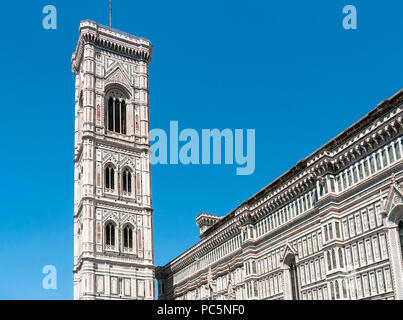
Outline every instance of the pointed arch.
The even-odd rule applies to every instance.
[[[106,248],[112,249],[115,247],[116,241],[116,224],[112,221],[110,220],[105,223],[104,231],[105,241]]]
[[[108,163],[105,165],[104,174],[104,182],[105,190],[109,192],[113,192],[115,189],[115,167],[112,163]]]
[[[129,90],[122,85],[114,83],[106,86],[105,90],[106,94],[105,99],[105,105],[107,105],[105,117],[107,119],[105,126],[108,131],[124,134],[127,134],[127,121],[128,117],[127,110],[127,103],[132,95],[131,95]]]
[[[294,251],[292,247],[288,247],[283,259],[283,263],[284,277],[283,275],[285,298],[288,300],[299,300],[299,280],[297,266],[296,255],[293,251]]]
[[[126,251],[132,251],[134,248],[134,227],[132,224],[128,223],[126,223],[123,227],[122,231],[123,233],[123,249]]]
[[[122,186],[123,194],[127,195],[131,195],[132,193],[133,187],[132,189],[134,175],[133,174],[133,170],[127,166],[125,166],[122,171]]]

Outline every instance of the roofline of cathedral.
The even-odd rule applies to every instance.
[[[352,147],[357,146],[361,140],[361,147],[365,150],[365,144],[370,144],[374,140],[387,134],[389,134],[389,130],[399,129],[402,125],[402,117],[400,109],[387,120],[385,116],[391,111],[403,103],[403,89],[389,98],[383,101],[374,109],[341,133],[305,158],[300,161],[293,167],[278,178],[269,184],[226,215],[222,217],[205,231],[199,241],[181,254],[163,266],[157,267],[157,274],[166,271],[175,272],[171,269],[175,264],[175,269],[193,257],[197,252],[197,248],[206,244],[219,233],[234,223],[234,218],[239,221],[225,233],[224,238],[240,227],[240,223],[245,222],[249,219],[258,220],[270,209],[281,206],[285,196],[280,192],[301,192],[318,179],[317,172],[322,172],[327,170],[328,166],[340,167],[340,163],[349,162],[349,157],[353,155]],[[384,126],[392,118],[398,119],[390,125]],[[380,120],[374,125],[368,130],[369,126],[376,119]],[[355,149],[359,155],[363,151]],[[359,139],[351,140],[359,136]]]
[[[205,235],[209,234],[213,228],[225,222],[225,218],[238,209],[246,204],[250,205],[265,194],[271,191],[305,169],[309,166],[316,162],[315,157],[321,157],[325,151],[330,152],[334,150],[356,135],[365,128],[376,118],[386,113],[398,105],[398,104],[403,102],[403,88],[391,97],[382,101],[378,106],[363,117],[331,140],[305,158],[301,160],[293,167],[259,191],[245,201],[235,209],[220,219],[205,232]],[[311,163],[308,161],[314,161]]]
[[[151,62],[153,49],[151,42],[144,38],[135,36],[119,30],[111,28],[90,20],[84,20],[80,22],[79,32],[80,36],[75,50],[72,56],[71,62],[73,68],[73,72],[77,73],[83,56],[83,44],[91,43],[98,47],[105,48],[106,50],[113,51],[123,56],[135,59],[143,60],[149,63]]]

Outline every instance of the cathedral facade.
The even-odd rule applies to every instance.
[[[74,299],[154,299],[153,213],[152,206],[149,126],[149,109],[148,66],[152,57],[152,45],[148,40],[130,35],[87,20],[80,23],[79,38],[76,49],[72,57],[72,68],[75,75],[75,136],[74,171]]]
[[[263,300],[314,300],[403,299],[403,188],[402,133],[403,90],[384,101],[363,118],[316,151],[226,215],[222,217],[206,213],[197,216],[196,222],[200,229],[200,241],[164,266],[157,268],[159,299],[196,300],[234,299]]]

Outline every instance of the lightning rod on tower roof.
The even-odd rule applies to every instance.
[[[112,29],[112,0],[109,0],[109,7],[110,11],[109,9],[110,13],[110,29]]]

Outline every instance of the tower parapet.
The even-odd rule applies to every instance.
[[[202,238],[205,231],[210,227],[220,220],[220,219],[217,215],[206,213],[200,213],[196,218],[196,223],[197,225],[200,229],[200,237]]]

